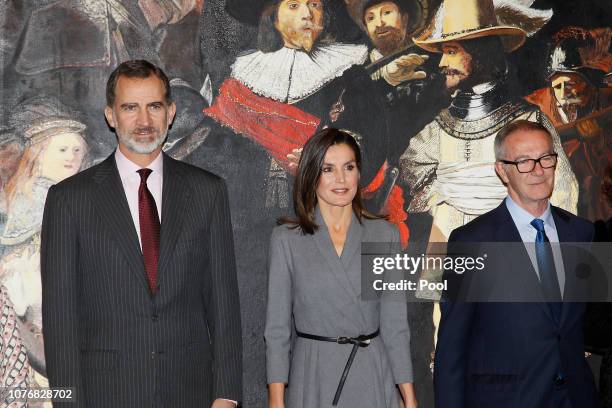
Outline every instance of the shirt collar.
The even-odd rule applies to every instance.
[[[136,174],[137,171],[141,169],[141,167],[130,160],[123,154],[118,147],[115,152],[115,158],[117,167],[119,172],[122,177],[131,175]],[[160,152],[156,158],[146,167],[151,170],[152,170],[152,174],[163,175],[163,154]]]
[[[292,104],[310,96],[332,81],[339,77],[352,66],[364,64],[368,56],[368,50],[365,45],[356,44],[333,43],[318,46],[309,52],[303,50],[284,47],[279,50],[267,53],[257,51],[239,56],[232,66],[231,76],[239,81],[257,95],[269,98],[284,103]]]
[[[546,209],[539,217],[535,217],[517,204],[518,203],[514,202],[510,196],[507,196],[505,200],[506,206],[515,224],[519,229],[524,228],[533,228],[530,223],[533,219],[538,218],[543,220],[544,224],[554,229],[555,227],[554,221],[552,215],[550,203],[548,203]]]

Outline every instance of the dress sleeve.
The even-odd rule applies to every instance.
[[[380,318],[380,327],[381,337],[385,347],[391,367],[395,383],[400,384],[413,382],[413,372],[410,345],[410,331],[408,322],[406,296],[404,292],[400,291],[396,293],[389,291],[383,291],[381,295]],[[391,231],[391,254],[400,252],[399,237],[399,231],[394,227],[390,227]]]
[[[267,372],[267,383],[288,383],[290,360],[290,348],[292,324],[292,283],[287,241],[282,232],[284,227],[279,227],[274,230],[271,238],[269,259],[268,289],[266,323],[264,335],[266,346]]]

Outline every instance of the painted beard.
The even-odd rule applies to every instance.
[[[314,24],[315,23],[308,22],[298,29],[290,31],[288,38],[292,44],[294,44],[298,46],[307,52],[310,52],[314,46],[323,28]]]
[[[567,116],[568,123],[575,122],[578,118],[578,111],[580,107],[580,101],[570,100],[564,100],[565,104],[560,104],[559,106]]]
[[[441,70],[442,74],[446,76],[446,87],[450,90],[454,90],[458,88],[462,82],[464,82],[470,77],[465,73],[455,69],[449,68],[445,68]]]
[[[152,127],[147,127],[143,128],[137,128],[131,133],[142,134],[150,133],[153,139],[149,141],[143,142],[138,141],[129,134],[122,134],[122,132],[116,131],[119,141],[126,146],[129,150],[139,154],[149,154],[156,150],[165,141],[167,134],[167,130],[163,132],[158,132],[156,128]],[[157,133],[157,138],[153,135]]]
[[[374,36],[372,39],[373,45],[384,55],[388,55],[398,50],[401,46],[404,40],[401,30],[394,27],[377,27],[375,30]]]

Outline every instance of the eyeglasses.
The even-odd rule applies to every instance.
[[[537,159],[526,159],[518,161],[500,160],[499,161],[505,164],[514,164],[517,168],[518,172],[523,173],[528,173],[534,170],[534,168],[538,162],[543,169],[546,169],[556,167],[558,154],[556,153],[552,153],[543,156]]]

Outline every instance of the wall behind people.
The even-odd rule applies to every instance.
[[[291,213],[292,162],[299,156],[299,147],[318,128],[326,125],[351,129],[363,146],[367,168],[363,179],[372,209],[389,213],[410,246],[429,237],[429,215],[407,212],[411,189],[394,176],[398,158],[414,136],[451,102],[438,69],[441,55],[414,47],[409,38],[426,30],[442,0],[394,0],[407,15],[407,26],[397,25],[398,41],[377,54],[376,29],[370,34],[363,15],[378,2],[351,0],[323,0],[323,29],[311,45],[300,41],[290,56],[311,69],[284,82],[282,76],[292,69],[268,57],[286,51],[282,45],[274,48],[274,25],[266,33],[259,22],[274,1],[222,0],[137,1],[125,0],[4,1],[0,7],[0,99],[0,280],[15,310],[22,340],[28,351],[30,384],[46,385],[40,318],[39,236],[42,207],[49,186],[107,157],[117,144],[103,117],[105,83],[110,72],[123,60],[145,58],[159,65],[169,74],[178,112],[164,149],[170,155],[219,173],[228,181],[235,236],[243,321],[245,407],[264,407],[265,395],[265,364],[263,339],[268,235],[277,217]],[[509,56],[509,73],[515,95],[537,105],[557,129],[580,186],[578,213],[593,220],[611,218],[610,208],[600,204],[600,187],[604,169],[612,159],[610,98],[612,94],[611,16],[610,1],[494,0],[498,17],[532,32],[524,46]],[[423,407],[431,406],[432,316],[430,303],[410,305],[416,388]],[[254,106],[271,119],[262,122],[253,112]],[[46,137],[36,138],[43,128]],[[250,62],[246,69],[239,62]]]

